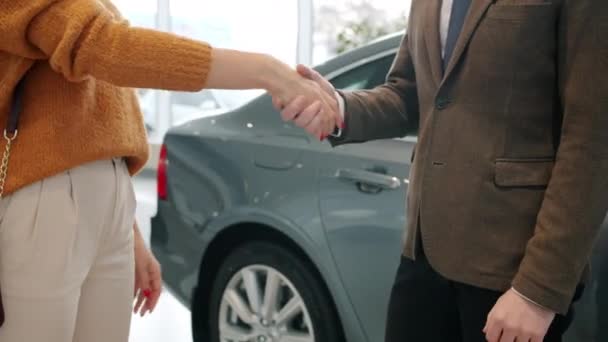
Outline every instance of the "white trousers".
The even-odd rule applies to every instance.
[[[136,203],[131,180],[123,160],[117,159],[93,162],[32,184],[2,199],[0,203],[0,286],[3,298],[6,317],[5,325],[0,328],[0,342],[128,342],[134,287],[133,227]]]

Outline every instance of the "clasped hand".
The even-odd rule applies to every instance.
[[[292,121],[297,126],[302,128],[310,134],[322,140],[329,136],[338,127],[343,128],[344,126],[342,114],[340,113],[338,103],[333,86],[315,71],[307,67],[301,65],[296,69],[299,74],[294,76],[286,86],[280,92],[273,94],[273,103],[276,109],[281,112],[281,116],[284,121]]]

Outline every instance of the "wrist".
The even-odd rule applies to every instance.
[[[283,93],[285,89],[288,89],[290,85],[295,81],[294,76],[295,72],[287,65],[273,57],[269,55],[261,55],[262,63],[261,61],[262,68],[261,72],[257,73],[261,87],[271,94],[274,95],[279,95]]]
[[[143,247],[145,247],[145,242],[143,237],[136,223],[133,227],[133,231],[134,247],[137,249]]]
[[[518,291],[515,287],[511,287],[511,289],[509,289],[525,302],[530,305],[545,311],[548,312],[554,312],[542,305],[532,300]]]

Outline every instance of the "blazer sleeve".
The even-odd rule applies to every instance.
[[[564,0],[561,10],[558,39],[559,87],[562,111],[562,128],[556,161],[537,220],[534,236],[529,242],[518,273],[513,281],[513,287],[530,299],[558,313],[567,312],[590,256],[595,240],[608,208],[608,83],[605,79],[608,73],[608,2],[604,0]]]
[[[402,137],[418,128],[419,112],[414,65],[411,57],[407,34],[405,36],[387,78],[386,83],[371,90],[367,90],[348,92],[338,91],[345,101],[345,127],[340,137],[329,140],[332,145],[369,141],[369,140]]]
[[[118,86],[178,90],[199,90],[204,87],[211,64],[211,48],[208,44],[191,40],[167,33],[140,28],[131,27],[110,9],[97,0],[1,0],[0,5],[0,50],[21,57],[47,60],[55,71],[62,74],[70,81],[82,81],[89,76]]]

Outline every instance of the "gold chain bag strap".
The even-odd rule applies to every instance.
[[[8,170],[11,148],[18,134],[18,126],[22,105],[22,99],[24,84],[24,80],[21,78],[15,90],[12,105],[9,113],[7,125],[4,131],[4,137],[6,141],[5,149],[0,166],[0,200],[3,196]],[[5,323],[5,314],[2,299],[2,295],[0,290],[0,327]]]
[[[8,174],[8,170],[11,148],[18,134],[18,126],[20,114],[22,107],[22,99],[24,84],[23,78],[18,84],[14,92],[13,101],[10,112],[9,113],[7,125],[4,131],[4,137],[6,141],[5,149],[3,155],[0,166],[0,199],[3,197],[5,188],[6,179]]]

